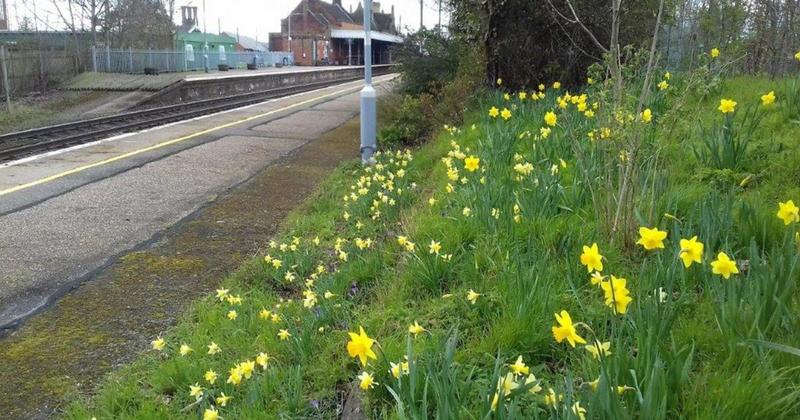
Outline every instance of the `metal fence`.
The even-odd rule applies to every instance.
[[[121,73],[145,73],[145,69],[152,69],[159,72],[175,72],[204,70],[207,66],[209,70],[217,70],[220,65],[226,65],[231,69],[244,69],[249,64],[254,64],[256,68],[293,65],[293,58],[290,52],[210,52],[205,56],[202,51],[198,52],[154,50],[113,49],[97,47],[93,47],[90,53],[92,70],[96,72]]]
[[[10,89],[11,97],[20,96],[33,92],[43,92],[56,86],[85,70],[84,63],[87,57],[68,51],[36,50],[19,51],[0,46],[5,51],[0,57],[0,67],[4,67],[6,72],[5,83],[0,83],[0,98],[6,97],[6,89]]]

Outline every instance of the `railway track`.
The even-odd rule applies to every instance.
[[[0,162],[12,160],[35,154],[77,145],[124,133],[138,131],[144,129],[262,102],[266,100],[303,92],[361,79],[359,78],[349,78],[303,85],[286,87],[219,98],[210,99],[117,114],[0,135]]]

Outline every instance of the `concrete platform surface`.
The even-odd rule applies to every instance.
[[[128,251],[157,239],[160,232],[174,225],[214,199],[315,138],[349,120],[358,113],[358,93],[362,84],[353,82],[157,128],[0,165],[0,322],[0,327],[9,325],[43,307]],[[375,79],[380,93],[390,90],[392,75]],[[353,143],[353,157],[358,155],[358,144]]]
[[[256,70],[249,70],[233,69],[227,72],[213,71],[206,73],[198,71],[187,72],[164,73],[157,75],[130,74],[120,73],[104,73],[88,72],[80,74],[65,84],[65,89],[76,90],[94,90],[127,91],[137,90],[155,92],[182,80],[193,81],[256,76],[270,74],[329,71],[350,68],[359,68],[362,66],[321,66],[315,67],[297,66],[281,67],[268,67]]]

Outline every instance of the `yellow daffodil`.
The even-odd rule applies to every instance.
[[[702,256],[704,249],[704,244],[697,240],[697,236],[694,236],[690,239],[680,239],[680,253],[679,255],[685,267],[688,268],[694,263],[702,263]]]
[[[269,362],[271,358],[268,354],[261,352],[256,356],[256,360],[255,361],[262,369],[266,369]]]
[[[165,347],[166,343],[164,339],[160,337],[156,338],[158,339],[152,341],[151,344],[153,350],[162,351]]]
[[[591,274],[590,279],[590,283],[593,285],[599,285],[605,280],[605,276],[603,276],[600,272],[596,271]]]
[[[377,383],[374,378],[369,372],[364,371],[358,376],[359,382],[359,387],[363,390],[368,390],[374,387]]]
[[[542,388],[539,383],[537,379],[533,374],[529,374],[526,379],[524,383],[524,385],[529,386],[527,385],[533,384],[535,384],[528,389],[528,390],[531,394],[535,394],[539,392],[541,392]]]
[[[238,313],[234,310],[230,310],[227,314],[228,319],[231,320],[236,320],[238,316]]]
[[[492,398],[491,403],[491,411],[495,411],[499,403],[499,393],[495,392]]]
[[[636,243],[641,245],[647,250],[659,249],[663,249],[664,245],[663,241],[667,236],[667,232],[661,231],[656,227],[652,228],[640,227],[639,231],[640,239]]]
[[[774,103],[776,99],[776,97],[774,91],[771,91],[761,96],[762,105],[766,106]]]
[[[190,346],[184,343],[180,347],[179,352],[181,356],[185,356],[192,352],[193,350]]]
[[[539,84],[538,86],[538,90],[541,92],[545,90],[546,88],[547,87],[543,84]]]
[[[470,217],[470,216],[472,212],[470,208],[468,207],[464,207],[464,208],[462,211],[462,215],[466,217]]]
[[[548,388],[548,392],[545,396],[544,401],[545,404],[553,407],[557,407],[558,402],[563,401],[563,394],[556,394],[552,388]]]
[[[469,289],[468,293],[467,294],[467,300],[468,300],[474,305],[477,301],[481,294],[476,292],[472,289]]]
[[[417,335],[426,331],[425,327],[420,326],[417,321],[414,321],[414,323],[408,327],[408,331],[416,337]]]
[[[657,86],[659,89],[660,90],[665,90],[669,88],[669,85],[667,81],[666,80],[662,80]]]
[[[559,81],[555,81],[553,84],[553,89],[560,89],[561,87],[561,83]]]
[[[216,296],[219,300],[221,302],[225,300],[228,294],[229,290],[227,289],[222,288],[216,290]],[[265,259],[268,263],[271,261],[271,258],[268,254],[265,258]]]
[[[794,204],[793,200],[789,200],[786,202],[779,202],[779,209],[777,213],[777,217],[783,221],[786,226],[794,222],[800,222],[800,209]]]
[[[521,354],[513,364],[509,365],[509,369],[516,375],[521,376],[529,374],[529,367],[524,363]]]
[[[249,379],[252,375],[255,369],[255,362],[253,361],[248,361],[250,360],[240,363],[239,368],[241,373],[244,377],[245,379]]]
[[[233,397],[229,396],[226,396],[224,392],[221,392],[219,396],[215,398],[215,401],[217,405],[221,407],[225,407],[227,404]]]
[[[732,100],[726,99],[721,99],[720,102],[718,109],[721,113],[725,114],[734,112],[737,104],[737,102]]]
[[[547,127],[541,127],[540,130],[540,136],[543,140],[544,139],[548,138],[551,133],[551,128]]]
[[[651,110],[648,108],[641,113],[641,120],[645,123],[650,123],[652,120],[652,114]]]
[[[218,376],[216,372],[212,370],[207,370],[204,375],[204,379],[210,384],[214,384],[218,377]]]
[[[402,361],[396,364],[394,362],[390,362],[390,372],[392,376],[398,379],[403,375],[409,375],[409,361]]]
[[[518,96],[520,100],[525,100],[527,97],[527,92],[522,91],[518,93]]]
[[[208,350],[207,354],[212,355],[214,355],[220,352],[221,350],[219,346],[214,342],[213,342],[207,346]]]
[[[203,420],[219,420],[220,418],[218,412],[215,408],[211,408],[205,409],[203,415]]]
[[[584,383],[589,386],[589,387],[592,391],[596,391],[600,381],[600,379],[599,377],[593,381],[589,381]]]
[[[731,275],[739,273],[737,266],[735,261],[730,259],[728,255],[721,251],[718,255],[716,260],[711,262],[712,269],[712,273],[720,275],[725,279],[729,279]]]
[[[369,358],[377,360],[377,356],[372,350],[375,340],[369,337],[364,330],[363,327],[359,327],[360,331],[358,334],[349,331],[350,340],[347,344],[347,348],[349,355],[353,358],[358,357],[362,365],[365,366]]]
[[[545,114],[544,119],[545,123],[551,127],[556,125],[557,123],[557,117],[555,113],[551,111],[549,111]]]
[[[479,169],[480,161],[481,160],[477,157],[473,156],[470,156],[464,159],[464,166],[467,171],[473,172]]]
[[[506,101],[509,101],[511,97],[510,96],[508,93],[504,93],[503,95],[503,99]]]
[[[497,78],[496,80],[496,84],[498,85],[502,85],[503,81],[502,78]]]
[[[514,379],[514,375],[510,372],[508,372],[505,377],[498,378],[498,390],[505,396],[511,395],[509,394],[519,387],[519,385]]]
[[[583,246],[583,252],[580,257],[580,263],[587,267],[587,272],[597,271],[601,273],[603,269],[603,265],[602,261],[603,257],[599,252],[598,244],[593,243],[591,247],[587,246]]]
[[[490,108],[488,113],[491,118],[496,118],[500,114],[499,110],[495,107],[494,106]]]
[[[710,51],[710,55],[712,58],[716,58],[720,55],[720,51],[719,49],[715,47]]]
[[[505,120],[507,121],[508,120],[511,118],[512,114],[510,110],[506,108],[504,108],[501,113],[501,117]]]
[[[595,340],[595,342],[584,346],[585,350],[591,354],[594,359],[599,359],[601,355],[603,356],[607,356],[611,354],[610,350],[611,342],[600,342],[599,340]]]
[[[226,383],[230,383],[234,385],[238,385],[241,381],[243,378],[243,374],[240,366],[236,365],[229,370],[229,376],[226,382]]]
[[[263,307],[259,313],[259,318],[263,320],[265,320],[269,319],[271,315],[271,311],[268,310],[264,308]]]
[[[628,305],[631,303],[630,291],[626,288],[626,279],[622,278],[618,278],[612,275],[610,280],[605,281],[601,283],[601,287],[604,292],[605,302],[606,305],[614,309],[615,313],[620,314],[626,314]]]
[[[278,333],[279,334],[277,334],[281,341],[286,341],[292,335],[285,329],[280,329]]]
[[[196,383],[194,385],[190,385],[190,390],[189,395],[194,398],[198,400],[202,398],[203,394],[203,388],[198,385],[200,384]]]
[[[555,314],[555,318],[558,325],[552,327],[552,332],[556,341],[560,343],[566,339],[571,346],[575,347],[576,343],[585,344],[587,341],[578,335],[575,327],[569,314],[566,310],[563,310],[559,313]]]
[[[571,407],[573,414],[577,416],[580,420],[585,420],[586,416],[586,409],[581,406],[580,402],[576,401]]]
[[[800,61],[800,51],[798,51],[794,56],[797,61]]]
[[[671,78],[671,74],[670,72],[666,72],[664,75],[664,79],[666,80],[670,80]]]

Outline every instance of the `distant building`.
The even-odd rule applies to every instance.
[[[185,6],[181,8],[182,23],[177,29],[175,36],[174,43],[176,50],[190,52],[193,54],[202,54],[204,47],[207,42],[209,54],[223,54],[236,51],[237,40],[230,36],[223,34],[203,33],[197,25],[197,7]]]
[[[235,47],[236,51],[253,52],[265,52],[270,50],[267,42],[261,42],[256,39],[247,36],[234,33],[227,32],[223,32],[222,34],[233,38],[236,40],[236,45]]]
[[[332,4],[322,0],[301,0],[288,17],[281,20],[281,33],[270,33],[270,49],[274,51],[289,51],[291,38],[291,51],[294,56],[294,62],[299,65],[361,65],[364,61],[363,56],[364,34],[363,22],[364,10],[360,3],[355,11],[350,12],[344,9],[340,0],[332,0]],[[394,6],[389,13],[383,13],[379,2],[372,2],[371,33],[372,37],[373,63],[384,64],[392,62],[390,45],[404,42],[395,24]]]

